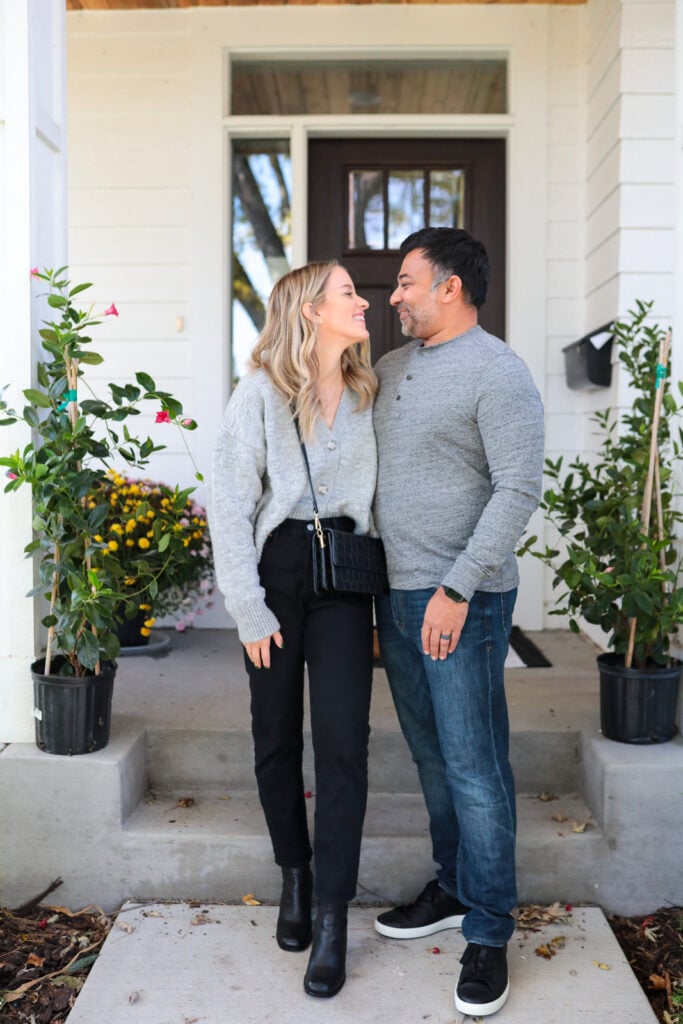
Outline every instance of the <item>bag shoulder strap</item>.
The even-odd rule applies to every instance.
[[[314,512],[314,521],[317,538],[322,549],[326,546],[324,535],[320,522],[319,515],[319,511],[315,495],[309,461],[306,448],[302,438],[298,419],[292,406],[293,418],[299,442],[303,455],[312,501]]]

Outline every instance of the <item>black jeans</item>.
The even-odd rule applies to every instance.
[[[315,768],[315,802],[314,837],[315,887],[318,899],[348,902],[356,893],[361,837],[367,798],[367,765],[372,667],[372,598],[366,595],[334,594],[315,595],[312,588],[311,531],[308,523],[287,520],[274,531],[266,543],[258,569],[268,605],[279,619],[285,646],[281,650],[271,643],[271,668],[256,669],[245,656],[250,683],[256,778],[277,864],[288,868],[308,863],[311,856],[302,770],[304,663],[308,667],[311,723]],[[352,527],[352,520],[344,520],[341,527]]]

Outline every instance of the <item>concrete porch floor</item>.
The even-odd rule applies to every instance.
[[[59,874],[65,879],[59,901],[74,908],[92,902],[113,910],[125,899],[237,901],[243,893],[256,890],[265,901],[278,899],[279,881],[255,790],[249,729],[249,696],[239,643],[235,631],[196,630],[181,635],[170,631],[171,650],[163,657],[138,656],[121,658],[115,686],[111,743],[102,752],[71,758],[48,756],[31,744],[11,744],[0,751],[0,805],[9,827],[0,830],[0,905],[17,906]],[[666,903],[683,904],[680,852],[683,842],[683,740],[652,747],[631,747],[604,739],[600,734],[596,650],[587,640],[562,630],[530,635],[552,664],[548,669],[508,669],[506,676],[512,730],[511,751],[518,792],[518,865],[521,902],[595,903],[615,913],[647,913]],[[361,860],[358,902],[385,905],[413,897],[432,873],[427,822],[415,770],[400,732],[384,672],[376,670],[371,714],[370,795]],[[309,743],[305,760],[306,783],[314,790]],[[191,795],[195,805],[175,811],[179,798]],[[573,825],[587,823],[585,833],[572,832]],[[538,799],[542,792],[557,798],[547,803]]]

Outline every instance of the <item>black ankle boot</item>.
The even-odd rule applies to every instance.
[[[311,912],[312,877],[310,867],[307,865],[303,867],[282,868],[283,884],[276,930],[276,937],[279,947],[286,951],[297,952],[305,950],[310,944],[312,935]]]
[[[339,992],[345,981],[345,967],[347,943],[347,905],[343,903],[319,903],[317,910],[313,934],[313,945],[304,981],[304,989],[308,994],[318,997],[332,997]]]

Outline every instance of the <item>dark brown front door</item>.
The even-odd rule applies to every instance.
[[[323,139],[309,142],[309,260],[339,258],[353,276],[358,292],[370,301],[368,319],[374,360],[406,341],[401,334],[398,319],[388,302],[399,270],[398,247],[404,236],[427,224],[463,227],[486,244],[492,268],[488,299],[478,319],[489,332],[505,338],[505,144],[503,140],[414,139]]]

